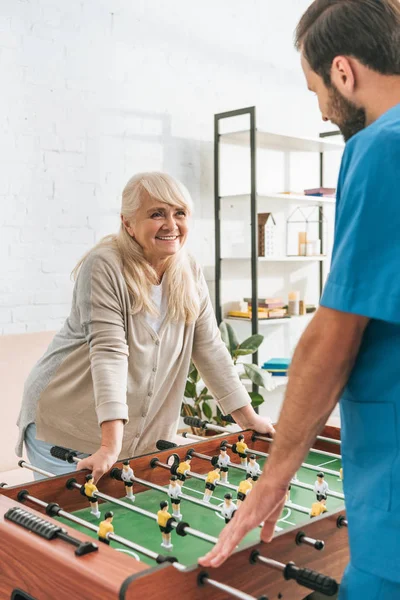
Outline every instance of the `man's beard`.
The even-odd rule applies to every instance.
[[[332,84],[329,92],[330,100],[329,114],[333,115],[333,119],[330,120],[338,126],[346,142],[353,136],[366,127],[366,114],[364,108],[359,108],[340,94],[336,87]]]

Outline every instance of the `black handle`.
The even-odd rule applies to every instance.
[[[319,592],[328,596],[334,596],[338,591],[339,587],[337,582],[332,578],[319,573],[316,571],[306,568],[299,568],[293,563],[288,563],[284,570],[284,576],[286,580],[293,579],[300,585]]]
[[[207,421],[202,421],[200,418],[187,416],[183,418],[184,422],[184,423],[190,426],[197,428],[205,428]]]
[[[225,415],[221,416],[221,419],[226,422],[233,423],[231,424],[236,424],[236,422],[233,417],[229,414],[230,415]]]
[[[98,546],[92,542],[84,542],[69,535],[66,530],[61,527],[43,519],[28,511],[19,507],[12,507],[5,513],[4,518],[34,533],[47,540],[51,540],[54,538],[58,538],[74,546],[76,556],[81,556],[98,550]]]
[[[179,446],[175,443],[169,441],[163,440],[159,440],[156,442],[156,446],[159,451],[160,449],[160,451],[178,447]]]
[[[53,446],[50,450],[50,454],[54,457],[67,462],[71,463],[76,462],[72,459],[77,456],[77,452],[74,451],[69,449],[57,446]]]

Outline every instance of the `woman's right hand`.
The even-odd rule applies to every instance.
[[[97,484],[98,480],[109,470],[118,459],[118,453],[113,452],[108,449],[102,447],[92,455],[79,461],[77,464],[77,469],[81,470],[84,469],[88,469],[93,475],[94,479],[94,483]]]

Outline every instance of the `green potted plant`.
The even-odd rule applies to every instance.
[[[241,379],[248,379],[258,386],[268,389],[273,389],[274,385],[271,382],[271,376],[256,365],[249,363],[239,362],[241,357],[248,355],[254,354],[262,343],[264,336],[260,334],[252,335],[241,343],[238,342],[237,336],[232,326],[225,322],[222,322],[219,327],[222,339],[226,346],[232,358],[234,365],[238,367],[239,375]],[[188,374],[181,411],[181,416],[194,416],[221,425],[227,425],[222,419],[222,413],[217,404],[215,414],[209,401],[214,399],[202,381],[195,365],[191,363],[190,369]],[[261,394],[254,392],[249,392],[252,406],[256,408],[264,402],[264,398]]]

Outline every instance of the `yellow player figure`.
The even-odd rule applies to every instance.
[[[340,468],[339,472],[340,474],[340,478],[343,482],[343,468]]]
[[[133,483],[132,479],[134,475],[133,469],[130,466],[129,461],[124,461],[123,466],[121,473],[121,478],[125,486],[126,498],[134,502],[135,498],[132,491]]]
[[[110,544],[110,542],[107,535],[114,532],[114,528],[112,524],[113,518],[113,511],[107,511],[104,516],[104,520],[100,523],[98,531],[98,540],[108,545]]]
[[[247,473],[245,479],[240,482],[238,487],[237,496],[237,506],[241,506],[240,505],[245,499],[252,489],[253,486],[252,481],[252,475],[249,473]]]
[[[236,450],[241,460],[241,465],[243,466],[247,466],[247,456],[246,452],[248,448],[247,444],[244,441],[244,437],[241,433],[238,437],[238,441],[235,446],[236,446]]]
[[[322,499],[319,501],[317,501],[312,504],[310,515],[311,518],[318,516],[322,514],[327,511],[326,504],[326,499]]]
[[[161,546],[167,549],[171,549],[173,546],[171,542],[171,536],[172,526],[167,524],[170,518],[171,520],[171,515],[168,511],[168,502],[162,501],[160,504],[160,509],[157,513],[157,522],[161,531],[163,540]]]
[[[187,456],[185,460],[180,463],[178,467],[176,472],[179,485],[182,487],[187,477],[187,474],[190,470],[191,457]]]
[[[213,492],[216,486],[216,482],[220,480],[220,468],[215,466],[215,469],[211,471],[207,474],[203,499],[204,502],[209,502]]]
[[[100,518],[101,514],[98,508],[98,500],[93,495],[93,493],[98,491],[98,489],[94,483],[94,479],[92,474],[88,474],[86,477],[86,483],[84,484],[84,488],[85,494],[89,501],[91,509],[91,513],[98,518]]]

